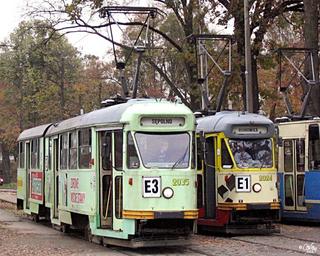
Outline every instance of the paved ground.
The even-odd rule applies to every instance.
[[[15,197],[14,193],[0,191],[0,255],[24,256],[29,255],[104,255],[112,256],[125,255],[166,255],[170,256],[177,255],[205,255],[209,256],[218,255],[224,255],[228,256],[239,255],[300,255],[312,254],[316,255],[320,255],[320,226],[309,226],[281,225],[281,233],[269,236],[248,236],[226,237],[218,237],[211,234],[193,236],[188,247],[159,248],[148,248],[136,250],[113,247],[105,247],[93,244],[83,240],[76,234],[66,235],[42,223],[35,223],[27,219],[22,213],[15,210],[15,206],[11,203],[4,202],[4,200],[15,202]]]
[[[16,203],[16,191],[11,189],[0,189],[0,200],[3,201],[7,202]]]

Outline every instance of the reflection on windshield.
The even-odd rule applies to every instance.
[[[239,168],[268,168],[272,167],[272,144],[271,139],[260,139],[258,140],[229,140],[229,144],[236,163]]]
[[[190,148],[190,138],[188,133],[176,133],[172,134],[162,133],[136,133],[135,136],[137,144],[141,157],[143,163],[145,167],[150,168],[154,167],[161,168],[186,168],[189,166]]]

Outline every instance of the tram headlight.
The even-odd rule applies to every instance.
[[[174,193],[173,189],[169,187],[167,187],[163,189],[162,194],[166,199],[169,199],[173,197]]]
[[[260,192],[262,188],[261,184],[257,183],[253,184],[253,188],[252,186],[254,192],[258,193],[259,192]]]

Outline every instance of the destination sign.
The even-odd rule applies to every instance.
[[[259,126],[234,126],[232,132],[234,133],[232,134],[243,135],[251,135],[266,134],[267,132],[267,127]]]
[[[182,117],[143,117],[140,122],[141,126],[156,127],[166,127],[183,126],[185,122],[185,119]]]

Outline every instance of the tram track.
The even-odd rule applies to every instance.
[[[315,227],[295,226],[284,226],[282,233],[269,236],[247,236],[231,237],[227,238],[223,237],[207,236],[195,235],[190,244],[186,247],[152,248],[132,249],[110,246],[111,249],[122,255],[132,256],[141,255],[176,255],[180,254],[191,255],[198,255],[211,256],[225,252],[225,255],[232,255],[235,250],[231,248],[241,247],[246,252],[250,252],[250,248],[263,248],[261,255],[267,255],[267,251],[275,251],[279,252],[279,255],[301,255],[306,254],[308,249],[313,249],[312,254],[316,255],[320,255],[320,241],[316,235],[319,229]],[[80,233],[76,232],[71,232],[67,235],[80,239],[84,239]],[[24,215],[19,213],[20,221],[32,221]],[[40,221],[39,225],[50,226],[49,222]],[[7,206],[12,212],[14,204],[7,202],[6,203],[12,206]],[[310,234],[315,234],[314,240]]]
[[[283,241],[283,246],[257,241],[257,237],[253,236],[252,237],[248,237],[249,239],[246,239],[241,237],[235,237],[229,238],[233,240],[251,244],[258,245],[266,246],[274,249],[281,250],[287,252],[300,253],[298,254],[305,253],[306,253],[305,249],[311,248],[309,249],[315,248],[315,251],[311,252],[312,254],[316,255],[320,255],[320,243],[316,241],[309,239],[303,239],[292,237],[285,235],[281,235],[276,234],[275,236],[282,238],[289,239],[293,241],[293,243],[285,243],[285,241]],[[297,246],[297,249],[290,247],[290,244]],[[277,239],[276,242],[278,243],[281,241]],[[250,239],[256,239],[254,240],[256,241],[251,240]],[[266,239],[270,241],[272,239]],[[264,241],[266,241],[265,238]],[[306,244],[309,243],[311,244]]]

